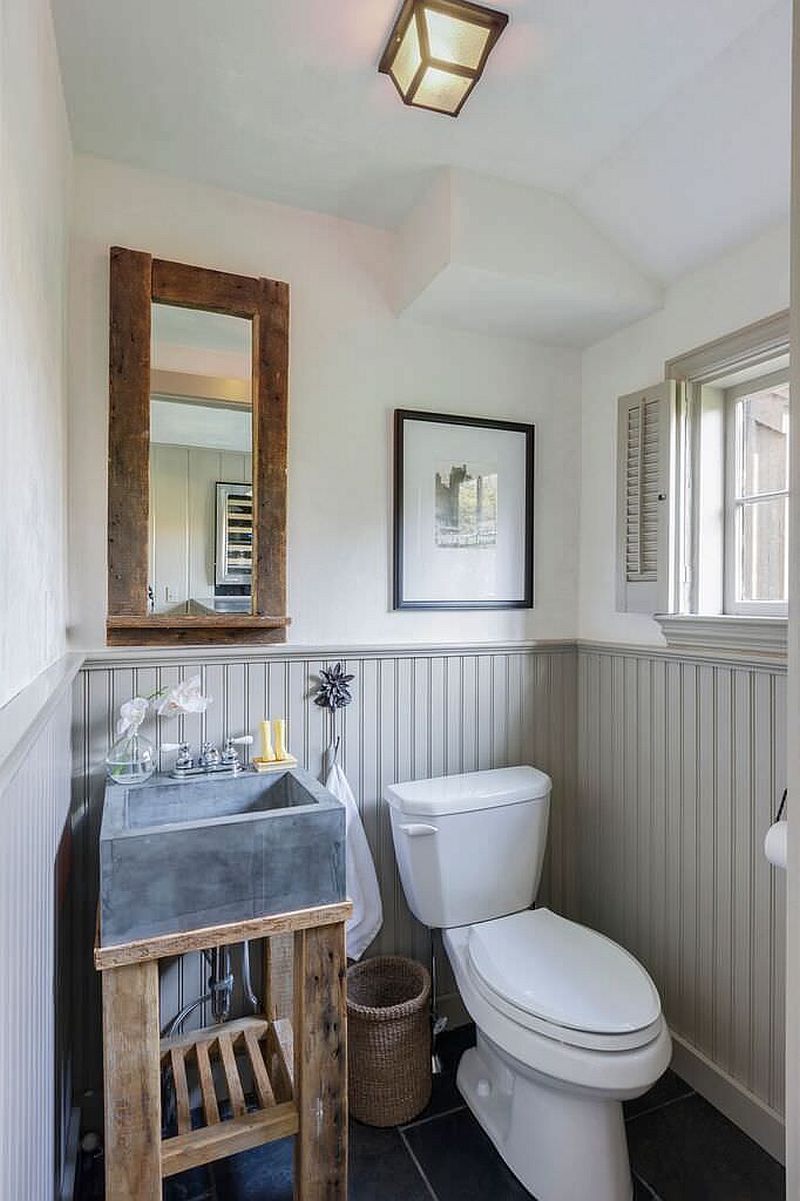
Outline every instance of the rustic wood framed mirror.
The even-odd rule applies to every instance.
[[[290,620],[286,614],[286,530],[289,298],[288,284],[161,260],[141,251],[110,248],[110,315],[107,642],[113,644],[283,643]]]

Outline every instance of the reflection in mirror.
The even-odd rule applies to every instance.
[[[153,303],[151,329],[149,549],[149,605],[151,613],[190,616],[252,612],[253,499],[252,494],[252,322],[242,317]]]

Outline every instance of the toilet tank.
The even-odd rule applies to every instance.
[[[390,808],[395,851],[406,898],[412,913],[426,926],[445,929],[480,922],[528,908],[535,898],[540,880],[547,835],[551,781],[547,775],[533,767],[520,766],[390,785],[384,794]]]

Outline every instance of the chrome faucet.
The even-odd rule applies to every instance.
[[[218,771],[221,765],[221,755],[219,749],[210,741],[203,741],[197,765],[207,772],[214,772]]]
[[[245,769],[236,747],[240,745],[248,746],[253,743],[253,736],[245,735],[236,738],[226,737],[222,753],[212,741],[203,741],[198,757],[194,757],[188,742],[162,744],[162,751],[177,751],[176,760],[170,775],[177,780],[211,775],[220,776],[237,776]]]

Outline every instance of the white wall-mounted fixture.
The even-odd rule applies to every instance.
[[[786,819],[780,819],[770,826],[765,836],[764,851],[767,860],[775,867],[787,870],[787,838],[788,824]]]
[[[380,62],[379,71],[390,75],[404,103],[457,117],[482,73],[490,52],[508,22],[507,14],[464,0],[404,0]]]

